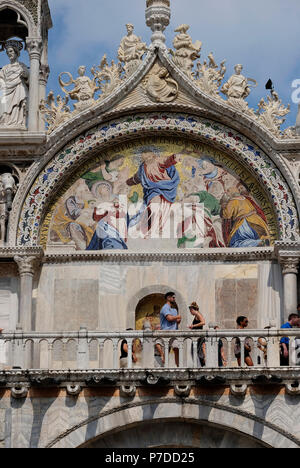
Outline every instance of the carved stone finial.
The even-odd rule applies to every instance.
[[[170,23],[171,13],[170,0],[147,0],[146,5],[146,23],[151,29],[153,33],[151,40],[153,44],[160,45],[164,45],[166,40],[164,33],[164,31]]]

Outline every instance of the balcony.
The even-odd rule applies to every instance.
[[[0,342],[2,369],[0,373],[0,387],[11,388],[15,395],[23,394],[32,386],[66,387],[71,392],[85,387],[98,386],[121,387],[125,393],[142,385],[156,386],[173,385],[179,394],[184,396],[193,385],[228,385],[238,394],[243,393],[249,384],[266,385],[284,385],[290,394],[300,394],[300,361],[297,348],[300,344],[300,330],[231,330],[217,331],[213,330],[196,332],[187,331],[169,332],[147,330],[124,332],[90,332],[83,327],[79,332],[57,333],[42,333],[36,332],[24,333],[20,330],[2,335]],[[280,340],[284,337],[288,337],[290,341],[289,352],[289,365],[280,367]],[[120,366],[120,348],[123,340],[127,340],[128,356],[125,369]],[[249,368],[245,362],[245,341],[251,348],[251,356],[254,366]],[[179,352],[179,366],[176,367],[172,345],[175,339]],[[242,365],[238,366],[236,355],[236,344],[239,339]],[[199,347],[205,355],[205,361],[200,364],[198,356]],[[224,365],[220,358],[221,347],[225,360]],[[135,352],[133,360],[132,348]]]

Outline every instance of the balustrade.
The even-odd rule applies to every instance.
[[[15,332],[6,333],[0,336],[0,363],[3,369],[19,368],[23,369],[48,370],[69,370],[109,369],[116,370],[120,369],[120,350],[122,341],[127,340],[128,350],[127,369],[152,369],[159,368],[172,369],[176,368],[173,347],[174,339],[179,350],[179,367],[183,369],[198,369],[202,367],[207,369],[234,368],[238,367],[236,355],[238,346],[240,350],[242,368],[248,367],[245,361],[245,343],[251,346],[251,357],[255,368],[275,368],[280,367],[280,342],[283,337],[288,337],[290,341],[289,352],[289,367],[295,367],[300,366],[300,329],[282,330],[247,330],[205,331],[193,332],[189,331],[167,332],[161,331],[149,332],[138,331],[122,332],[91,332],[81,327],[80,332],[55,333],[23,332],[19,329]],[[137,359],[133,360],[133,351]]]

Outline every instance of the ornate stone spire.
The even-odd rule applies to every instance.
[[[171,13],[170,0],[146,0],[146,24],[150,27],[153,32],[152,38],[152,43],[159,45],[164,44],[166,39],[164,33],[164,31],[170,23]]]

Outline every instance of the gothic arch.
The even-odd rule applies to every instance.
[[[111,410],[99,416],[86,420],[60,435],[53,440],[48,442],[46,448],[73,448],[82,447],[89,442],[121,430],[149,422],[167,422],[178,421],[184,423],[205,424],[231,431],[273,448],[298,448],[298,445],[292,434],[287,433],[281,428],[267,422],[263,419],[232,407],[196,400],[192,401],[164,400],[159,400],[127,404],[117,409]]]
[[[40,229],[48,207],[58,190],[64,183],[79,167],[99,153],[118,144],[147,136],[159,136],[182,137],[197,142],[205,142],[220,149],[229,154],[247,168],[250,173],[257,179],[273,205],[278,223],[278,229],[282,240],[298,240],[299,217],[296,203],[290,181],[282,172],[269,156],[250,140],[241,134],[233,131],[229,127],[195,115],[180,113],[155,112],[129,115],[101,124],[96,127],[85,132],[66,145],[63,150],[50,159],[46,157],[42,159],[49,162],[45,165],[36,162],[28,174],[27,180],[31,185],[23,183],[15,199],[14,203],[9,232],[9,245],[34,246],[39,245]]]
[[[27,8],[26,8],[19,2],[17,2],[13,0],[5,0],[1,2],[0,11],[0,15],[2,10],[8,9],[14,11],[18,16],[18,23],[21,19],[21,15],[25,20],[28,31],[28,37],[32,37],[36,36],[37,30],[37,28],[34,19],[32,15]]]

